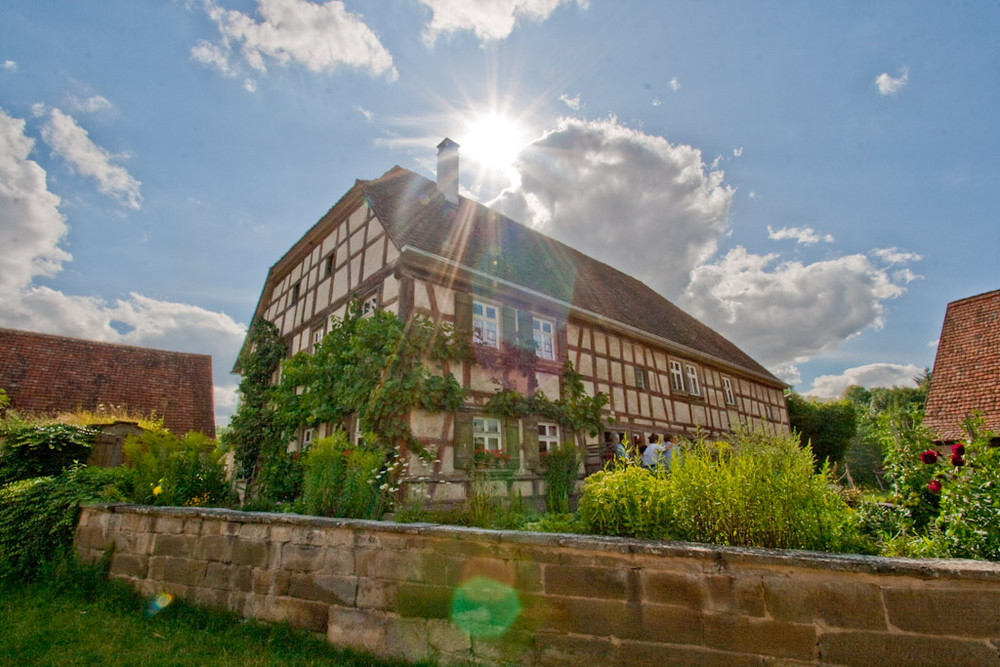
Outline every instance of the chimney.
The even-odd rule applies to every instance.
[[[437,188],[444,196],[447,202],[458,205],[459,157],[459,144],[446,137],[438,144],[437,181]]]

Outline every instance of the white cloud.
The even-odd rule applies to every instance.
[[[107,99],[99,95],[94,95],[85,99],[81,99],[75,96],[70,96],[70,108],[77,112],[91,113],[111,109],[112,105]]]
[[[222,42],[216,45],[201,39],[191,50],[191,58],[216,69],[226,76],[241,75],[240,57],[255,71],[266,75],[268,58],[283,66],[295,63],[315,72],[330,72],[342,66],[366,69],[374,75],[386,74],[393,81],[398,75],[391,56],[374,33],[361,19],[360,15],[349,12],[341,0],[331,0],[321,5],[303,0],[257,0],[260,21],[239,11],[222,9],[214,0],[206,0],[205,7],[211,19],[217,24]]]
[[[579,93],[573,97],[571,97],[567,94],[562,94],[559,96],[559,100],[566,104],[567,107],[574,110],[579,110],[581,107],[581,98]]]
[[[510,35],[519,20],[545,21],[553,11],[562,4],[570,5],[575,4],[585,9],[588,4],[587,0],[479,0],[472,2],[465,0],[419,0],[433,12],[431,22],[425,26],[424,39],[429,44],[433,44],[439,35],[464,31],[472,31],[483,42],[503,39]]]
[[[738,157],[742,156],[744,148],[741,146],[733,150],[733,155],[734,157]]]
[[[846,369],[841,375],[826,375],[818,377],[814,380],[811,388],[803,394],[827,399],[840,397],[849,386],[859,385],[865,388],[901,386],[915,387],[914,378],[922,375],[923,370],[912,364],[873,363],[857,367]]]
[[[361,113],[367,122],[372,122],[374,116],[373,112],[359,105],[356,105],[356,110]]]
[[[865,255],[856,254],[810,264],[787,262],[775,265],[778,254],[754,255],[737,246],[715,263],[698,266],[691,274],[691,281],[680,303],[693,315],[731,339],[767,366],[782,366],[807,360],[811,356],[830,349],[868,328],[880,328],[883,323],[884,302],[905,292],[885,271],[871,264]]]
[[[25,120],[13,118],[0,108],[0,227],[4,241],[0,245],[0,294],[19,291],[31,283],[34,278],[54,275],[60,271],[63,263],[71,260],[71,255],[59,246],[68,230],[63,215],[59,212],[60,198],[47,190],[46,172],[28,156],[36,142],[25,134]]]
[[[0,228],[4,241],[0,246],[0,326],[88,339],[212,355],[216,396],[230,392],[234,380],[229,373],[243,339],[245,327],[227,315],[186,304],[157,300],[136,293],[110,303],[97,297],[74,296],[34,284],[35,278],[56,275],[72,257],[59,246],[68,230],[59,208],[60,198],[47,189],[45,170],[28,157],[35,142],[25,134],[25,120],[12,118],[0,108]],[[232,411],[232,401],[226,400],[217,404],[216,413],[224,421]]]
[[[658,97],[653,99],[651,104],[655,107],[658,107],[662,105],[662,102]]]
[[[672,91],[678,91],[681,87],[681,85],[676,77],[673,77],[669,82],[669,86]]]
[[[767,225],[768,234],[770,239],[777,240],[793,239],[798,243],[804,245],[813,245],[821,241],[828,243],[833,243],[834,239],[832,235],[828,234],[820,236],[811,227],[786,227],[776,230],[769,225]]]
[[[894,78],[887,73],[883,73],[878,76],[875,81],[879,94],[883,96],[889,96],[898,94],[907,83],[909,74],[908,67],[904,66],[901,70],[901,74],[898,78]]]
[[[94,178],[101,193],[112,197],[131,208],[139,210],[142,198],[140,194],[141,182],[131,176],[125,168],[115,162],[123,156],[114,156],[93,142],[89,137],[87,131],[78,125],[73,117],[64,113],[58,109],[52,109],[48,121],[41,127],[41,136],[53,151],[83,175]]]
[[[924,258],[919,254],[902,251],[895,247],[875,249],[871,252],[877,257],[888,264],[894,265],[897,264],[905,264],[914,261],[918,261]]]
[[[12,72],[16,72],[18,68],[17,63],[11,60],[5,60],[2,65],[2,69]]]
[[[537,228],[646,282],[668,296],[682,293],[691,270],[710,257],[727,227],[733,190],[723,183],[723,172],[708,170],[699,150],[686,145],[674,145],[661,137],[648,135],[620,124],[615,118],[592,121],[564,117],[556,128],[524,148],[515,165],[520,177],[520,184],[505,191],[493,203],[513,217]]]

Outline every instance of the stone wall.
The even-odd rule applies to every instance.
[[[128,581],[146,596],[166,591],[187,600],[265,620],[289,622],[323,634],[336,644],[409,659],[435,658],[443,664],[605,665],[919,664],[1000,665],[1000,564],[966,561],[926,561],[714,547],[681,543],[481,530],[423,524],[400,524],[202,509],[103,505],[84,508],[76,536],[76,551],[87,560],[97,560],[112,544],[111,577]]]

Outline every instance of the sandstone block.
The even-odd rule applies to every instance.
[[[366,578],[360,578],[358,582],[358,587],[356,599],[356,604],[358,608],[379,610],[385,612],[396,609],[398,594],[398,583]]]
[[[123,576],[133,578],[144,577],[148,569],[148,558],[144,556],[125,553],[116,552],[112,558],[109,569],[109,575],[116,576]]]
[[[289,578],[287,595],[291,597],[317,601],[335,605],[348,606],[354,606],[357,593],[358,583],[356,577],[345,577],[312,573],[305,574],[292,574]]]
[[[327,641],[335,645],[373,653],[379,655],[389,655],[387,648],[387,617],[380,612],[339,607],[330,607],[328,617]]]
[[[931,635],[946,635],[962,637],[1000,638],[1000,587],[995,583],[988,588],[984,581],[979,587],[962,589],[941,589],[917,587],[911,589],[891,588],[883,592],[890,623],[901,630]]]
[[[183,520],[177,517],[163,516],[156,516],[154,522],[152,532],[163,534],[178,534],[183,532]]]
[[[292,571],[314,571],[322,569],[326,552],[325,548],[299,543],[288,543],[281,546],[281,555],[280,566],[284,569]]]
[[[433,586],[411,583],[401,583],[398,588],[396,603],[396,613],[405,618],[438,618],[447,619],[451,617],[453,591],[450,587]]]
[[[232,562],[239,565],[247,565],[253,567],[264,568],[268,566],[268,543],[262,541],[239,538],[233,542],[232,553]]]
[[[158,534],[154,536],[152,548],[152,554],[156,556],[169,556],[177,558],[190,558],[194,556],[196,542],[198,538],[192,535],[178,534]]]
[[[828,579],[820,580],[803,577],[788,578],[766,578],[762,581],[768,613],[776,620],[803,623],[818,620],[831,627],[880,630],[887,627],[881,592],[878,586],[870,583]]]
[[[217,534],[212,534],[206,535],[202,534],[197,540],[194,551],[194,557],[202,560],[218,562],[229,562],[232,558],[233,545],[236,539],[234,536]]]
[[[627,598],[629,583],[629,570],[624,567],[596,567],[550,564],[544,566],[543,575],[544,592],[554,595],[623,600]]]
[[[819,641],[819,652],[824,663],[853,666],[886,665],[923,665],[938,664],[979,666],[1000,664],[997,647],[985,642],[928,636],[916,634],[910,635],[861,631],[823,633]]]
[[[741,617],[727,614],[703,614],[704,643],[707,648],[726,651],[800,660],[814,660],[818,657],[816,653],[817,637],[816,628],[810,624],[797,624],[770,620]]]
[[[617,664],[632,667],[686,667],[690,665],[713,667],[760,667],[763,663],[759,656],[730,652],[716,651],[694,646],[685,646],[633,641],[626,641],[621,644]]]

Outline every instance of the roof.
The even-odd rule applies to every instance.
[[[987,429],[1000,433],[1000,289],[949,303],[947,308],[937,349],[925,411],[924,424],[935,431],[945,440],[958,440],[966,437],[961,424],[971,411],[979,410],[985,418]]]
[[[739,367],[779,386],[785,384],[724,337],[688,314],[640,281],[475,201],[460,196],[458,205],[447,203],[431,180],[398,166],[377,179],[357,183],[398,249],[413,248],[486,275],[495,277],[649,334],[690,350]]]
[[[193,430],[215,437],[215,429],[211,356],[167,351],[0,328],[0,387],[6,391],[14,408],[25,411],[52,413],[81,409],[95,411],[100,404],[121,406],[131,413],[148,414],[153,413],[164,418],[164,426],[172,432],[181,435]]]

